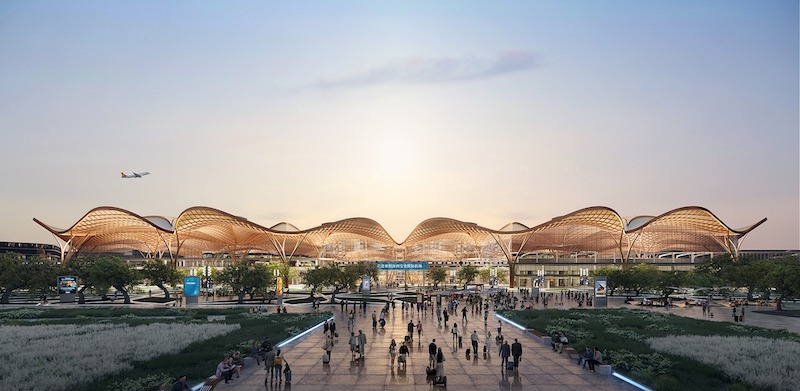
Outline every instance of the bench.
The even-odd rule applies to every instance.
[[[605,364],[596,364],[595,367],[596,370],[595,373],[602,375],[608,376],[612,374],[612,369],[611,365]]]
[[[243,357],[243,362],[242,367],[248,367],[259,366],[259,362],[264,359],[258,356],[248,356],[250,355]]]
[[[206,379],[203,385],[198,391],[213,391],[218,384],[223,380],[223,377],[220,377],[213,375]]]
[[[532,335],[538,338],[543,344],[547,346],[551,346],[552,344],[552,338],[549,336],[534,329],[526,329],[527,332]]]
[[[563,352],[567,353],[568,356],[572,359],[576,359],[580,357],[581,355],[572,347],[564,346],[562,349]],[[572,356],[574,355],[575,357]]]

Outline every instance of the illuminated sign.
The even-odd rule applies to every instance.
[[[184,279],[184,295],[187,297],[195,297],[199,296],[200,290],[200,276],[185,276]]]
[[[283,295],[283,278],[282,276],[278,276],[277,278],[276,287],[276,297],[282,297]]]
[[[429,266],[428,262],[413,262],[391,261],[377,261],[377,266],[378,270],[428,270]]]
[[[602,297],[606,297],[607,285],[607,277],[595,277],[595,297],[602,298]]]
[[[73,276],[58,276],[57,279],[58,294],[76,294],[78,287],[77,277]]]

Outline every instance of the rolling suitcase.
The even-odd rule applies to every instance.
[[[326,352],[322,357],[322,362],[325,363],[329,363],[330,361],[330,357]]]
[[[436,386],[446,386],[447,377],[446,376],[443,376],[439,377],[434,377],[433,381],[433,385]]]
[[[466,357],[468,361],[471,357],[471,349],[466,349]]]
[[[514,363],[512,361],[508,361],[506,364],[506,369],[509,370],[514,370]]]

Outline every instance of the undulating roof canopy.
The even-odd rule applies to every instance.
[[[762,220],[743,229],[732,229],[703,207],[682,207],[657,216],[640,216],[627,220],[608,207],[588,207],[530,228],[516,221],[496,230],[449,218],[431,218],[420,223],[403,242],[396,242],[380,224],[368,218],[350,218],[303,230],[287,223],[278,223],[269,228],[213,208],[193,207],[185,210],[175,219],[155,216],[143,217],[129,211],[113,207],[98,207],[90,211],[68,229],[55,228],[34,218],[36,222],[68,244],[71,256],[76,253],[116,252],[134,250],[157,255],[196,257],[204,253],[227,253],[234,257],[253,252],[277,254],[286,262],[295,256],[349,260],[376,260],[395,259],[418,260],[456,260],[470,258],[506,258],[510,263],[529,253],[568,253],[591,252],[627,259],[632,255],[649,254],[670,251],[699,252],[737,252],[740,239],[767,219]]]

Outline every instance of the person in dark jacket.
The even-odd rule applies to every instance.
[[[186,391],[190,390],[190,388],[187,383],[187,379],[186,375],[181,375],[177,381],[172,385],[171,391]]]
[[[501,366],[503,369],[506,368],[510,354],[510,347],[507,341],[504,341],[500,348],[500,355],[502,359],[501,362]]]
[[[511,353],[513,357],[514,366],[516,369],[519,365],[519,361],[522,354],[522,348],[521,343],[519,343],[517,339],[514,339],[515,342],[511,345]]]

